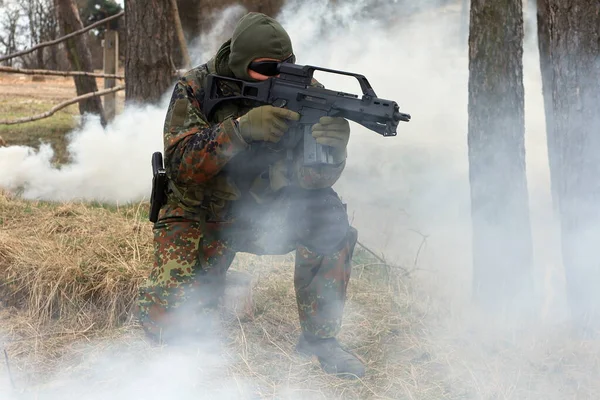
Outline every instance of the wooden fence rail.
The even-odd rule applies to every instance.
[[[14,73],[30,75],[37,75],[66,76],[84,76],[115,79],[123,80],[125,77],[121,75],[99,73],[80,71],[60,71],[54,70],[32,69],[28,69],[16,68],[12,67],[0,66],[0,72],[9,73]]]
[[[110,96],[119,91],[125,89],[125,85],[114,86],[114,80],[117,79],[123,80],[124,76],[115,73],[105,74],[82,71],[61,71],[24,69],[0,66],[0,72],[28,74],[33,75],[83,76],[96,77],[100,77],[105,78],[105,85],[110,87],[94,92],[87,93],[76,97],[58,104],[46,112],[32,116],[9,120],[0,120],[0,125],[11,125],[30,122],[50,117],[58,111],[72,104],[91,98],[101,96],[109,96],[110,101],[109,107],[114,116],[114,108],[115,98]],[[124,15],[124,11],[112,16],[96,22],[86,27],[51,41],[41,43],[31,48],[0,57],[0,62],[25,55],[39,49],[60,43],[97,27],[120,17]],[[116,60],[117,56],[115,53],[114,57],[113,68],[110,72],[116,72]]]
[[[11,125],[34,121],[46,118],[51,116],[58,111],[70,105],[89,98],[110,94],[125,89],[125,85],[120,85],[112,88],[84,94],[63,102],[51,108],[49,111],[39,114],[33,116],[20,118],[12,120],[0,120],[0,125]]]

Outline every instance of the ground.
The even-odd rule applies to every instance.
[[[0,365],[0,398],[17,399],[115,398],[121,400],[136,398],[290,398],[517,399],[600,399],[600,342],[575,338],[564,326],[510,328],[468,309],[454,314],[421,286],[418,274],[408,274],[399,266],[387,266],[359,245],[355,256],[346,314],[340,339],[366,363],[368,373],[363,380],[347,381],[323,374],[315,360],[301,358],[293,352],[299,331],[293,291],[293,254],[274,258],[239,254],[232,268],[251,275],[253,291],[252,315],[232,313],[231,309],[222,308],[222,328],[218,336],[208,335],[205,346],[178,348],[156,346],[146,341],[131,312],[138,285],[143,281],[152,263],[151,232],[146,203],[112,206],[84,203],[55,203],[26,201],[0,191],[0,342],[6,351],[5,362]],[[70,78],[48,78],[41,82],[12,75],[0,75],[0,119],[27,116],[75,95]],[[42,137],[59,150],[58,163],[68,161],[64,134],[76,125],[77,106],[73,106],[45,121],[1,128],[0,133],[9,145],[36,145]]]

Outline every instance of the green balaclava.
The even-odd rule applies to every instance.
[[[254,59],[261,58],[272,58],[282,60],[290,56],[293,52],[292,44],[289,36],[282,26],[275,20],[261,13],[250,12],[240,19],[234,30],[231,41],[231,52],[229,56],[229,67],[236,77],[243,80],[253,80],[248,74],[248,66]]]

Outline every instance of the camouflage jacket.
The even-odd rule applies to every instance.
[[[259,105],[251,101],[238,101],[224,102],[209,119],[201,112],[207,74],[216,72],[216,62],[214,58],[208,63],[190,70],[176,83],[167,113],[164,128],[164,159],[171,190],[168,204],[161,212],[160,218],[171,216],[184,216],[191,218],[200,214],[202,209],[209,209],[212,219],[227,220],[226,214],[230,202],[248,201],[267,202],[284,186],[295,185],[307,189],[330,187],[338,180],[345,166],[345,160],[336,166],[316,167],[303,167],[303,147],[301,141],[293,148],[291,160],[288,151],[279,144],[255,143],[247,144],[234,127],[233,120]],[[219,88],[224,95],[239,94],[239,87],[230,83],[222,83]]]

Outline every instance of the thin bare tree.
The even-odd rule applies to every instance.
[[[2,45],[4,54],[11,54],[19,50],[18,36],[20,36],[21,22],[22,17],[20,8],[12,7],[7,4],[3,4],[0,13],[0,31],[4,33],[0,37],[0,45]],[[15,60],[11,59],[4,61],[5,66],[13,66]]]
[[[65,42],[68,56],[70,62],[73,70],[80,71],[93,72],[91,55],[86,34],[81,34]],[[73,0],[54,0],[61,35],[65,35],[83,28],[77,7]],[[86,100],[79,102],[79,109],[81,114],[89,113],[99,115],[103,125],[106,125],[101,99],[98,97],[93,97]],[[88,93],[98,91],[96,81],[94,77],[84,76],[75,76],[74,79],[78,96]]]
[[[51,40],[56,39],[58,34],[58,28],[54,6],[52,0],[22,0],[21,7],[26,18],[28,26],[29,47],[32,47],[40,43]],[[33,57],[23,57],[24,66],[28,68],[49,69],[57,69],[59,48],[55,46],[35,51]]]

